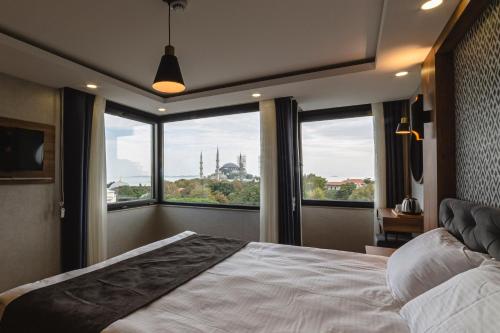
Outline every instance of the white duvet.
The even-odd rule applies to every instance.
[[[202,332],[225,333],[246,332],[305,332],[309,333],[330,332],[361,332],[408,333],[409,329],[399,314],[400,306],[392,297],[386,286],[385,278],[386,258],[348,252],[262,243],[250,243],[239,252],[149,305],[108,326],[103,333]],[[173,237],[153,243],[87,268],[66,273],[16,288],[0,294],[0,318],[8,303],[26,292],[73,277],[162,246],[192,234],[192,232],[184,232]]]

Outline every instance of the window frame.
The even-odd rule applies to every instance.
[[[158,204],[159,193],[158,184],[158,171],[160,167],[158,157],[158,139],[160,132],[158,122],[158,116],[113,102],[107,100],[106,105],[105,113],[108,114],[136,121],[146,124],[152,125],[151,150],[152,148],[151,154],[152,158],[151,165],[151,184],[152,192],[151,190],[152,198],[150,199],[141,199],[122,202],[110,203],[107,204],[107,211],[113,211],[131,208],[149,206]]]
[[[191,120],[221,116],[254,112],[259,112],[259,103],[257,102],[250,103],[205,109],[164,115],[159,117],[159,126],[161,134],[158,141],[161,141],[159,153],[158,157],[161,162],[161,169],[158,176],[159,181],[158,184],[160,188],[159,193],[159,203],[163,205],[185,207],[195,207],[221,209],[248,210],[260,210],[260,205],[252,206],[253,205],[229,204],[219,204],[169,201],[164,199],[163,186],[164,153],[163,148],[164,131],[163,124],[181,121]]]
[[[303,169],[302,138],[302,123],[351,118],[370,116],[373,116],[370,103],[360,105],[313,110],[307,111],[300,111],[298,116],[299,128],[299,143],[300,165],[300,178],[301,184],[303,184]],[[365,201],[331,200],[316,200],[304,199],[304,193],[301,188],[301,205],[304,206],[339,207],[354,208],[374,208],[374,202]]]

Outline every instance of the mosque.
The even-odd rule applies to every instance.
[[[225,163],[221,168],[220,164],[219,153],[219,148],[217,148],[216,157],[216,165],[215,172],[206,177],[204,176],[203,167],[203,153],[200,153],[200,174],[199,172],[200,179],[206,178],[210,179],[219,180],[231,179],[230,180],[238,179],[240,180],[251,179],[254,177],[246,172],[246,156],[241,154],[237,158],[237,164],[231,162]]]

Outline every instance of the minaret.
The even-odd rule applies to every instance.
[[[216,168],[215,172],[216,176],[216,180],[219,181],[220,179],[220,172],[219,168],[220,170],[219,161],[219,149],[217,146],[216,161]]]
[[[240,181],[244,180],[243,179],[244,166],[243,165],[243,160],[241,152],[240,153],[240,154],[238,158],[239,174]]]
[[[201,151],[200,156],[200,163],[199,161],[200,167],[199,165],[200,171],[200,179],[203,179],[203,156]]]

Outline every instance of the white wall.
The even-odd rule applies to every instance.
[[[351,251],[365,253],[364,245],[373,245],[373,233],[374,213],[373,209],[358,208],[324,207],[306,206],[302,206],[302,234],[304,246]]]
[[[360,252],[364,252],[364,246],[373,244],[373,209],[349,208],[319,207],[304,206],[302,209],[303,237],[304,246]],[[168,237],[186,230],[194,231],[198,233],[244,239],[251,241],[259,241],[259,211],[249,210],[238,210],[174,206],[165,206],[159,205],[157,217],[162,237]]]
[[[412,176],[412,197],[416,198],[418,201],[422,210],[424,210],[424,188],[423,183],[419,183],[414,180]]]
[[[31,282],[60,273],[60,223],[58,206],[59,192],[58,158],[56,158],[56,182],[51,184],[15,185],[0,185],[0,292],[22,284]],[[11,118],[47,124],[56,126],[56,157],[59,155],[59,122],[60,112],[58,90],[8,76],[0,73],[0,117]],[[163,238],[161,224],[157,222],[157,205],[108,213],[108,256],[114,256],[140,246]]]
[[[59,177],[56,171],[56,183],[46,184],[0,185],[0,292],[23,283],[30,282],[59,273],[60,263],[59,253],[60,249],[60,235],[58,204],[59,198],[58,189]],[[0,73],[0,117],[5,117],[47,124],[56,126],[56,140],[58,140],[59,128],[58,124],[60,113],[58,91],[53,89],[11,77]],[[56,144],[56,156],[59,149]],[[56,160],[56,170],[58,170],[58,165]]]
[[[164,238],[161,230],[159,221],[157,217],[158,210],[157,205],[144,207],[134,208],[108,212],[108,257],[112,257],[141,246],[158,240]]]
[[[259,240],[259,210],[237,210],[214,208],[188,207],[176,206],[158,206],[158,221],[161,225],[161,234],[166,237],[188,230],[203,234],[255,241]]]

